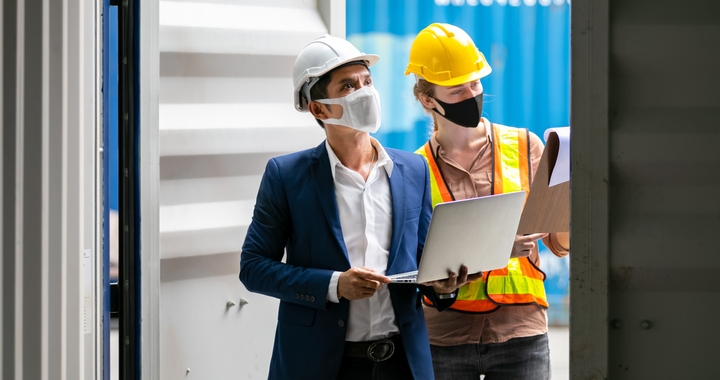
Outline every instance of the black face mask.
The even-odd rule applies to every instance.
[[[435,98],[432,98],[444,109],[445,113],[443,116],[435,107],[432,110],[454,123],[461,126],[469,128],[476,128],[480,121],[483,103],[483,93],[471,98],[455,103],[445,103]]]

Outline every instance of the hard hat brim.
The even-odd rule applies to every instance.
[[[487,76],[492,72],[492,68],[488,65],[486,65],[480,70],[471,72],[467,74],[463,75],[444,81],[433,80],[429,80],[409,69],[405,71],[405,75],[410,75],[408,74],[414,73],[424,80],[430,83],[437,85],[446,87],[450,87],[460,85],[469,82],[477,80]]]

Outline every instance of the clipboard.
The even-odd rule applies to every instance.
[[[522,214],[517,233],[520,234],[569,232],[569,213],[570,209],[569,186],[569,163],[570,127],[546,130],[546,144]]]

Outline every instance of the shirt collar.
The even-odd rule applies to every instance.
[[[387,173],[388,177],[391,177],[392,172],[394,165],[392,160],[386,151],[379,142],[374,138],[370,136],[371,144],[376,150],[378,154],[377,160],[375,164],[377,168],[384,166]],[[338,166],[344,167],[337,156],[334,152],[326,139],[325,144],[327,151],[330,164],[331,171],[334,181],[336,168]]]

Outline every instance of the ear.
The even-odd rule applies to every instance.
[[[325,105],[316,101],[311,101],[308,105],[308,110],[316,119],[325,120],[329,118],[329,114],[328,110]]]
[[[432,109],[437,108],[437,104],[432,97],[423,94],[420,95],[420,100],[423,106],[429,109]]]

